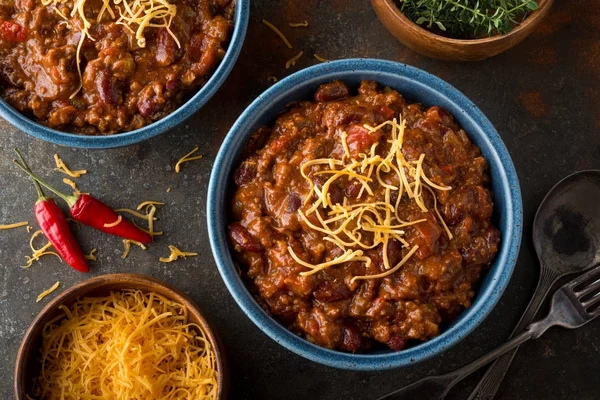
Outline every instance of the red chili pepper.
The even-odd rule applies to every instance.
[[[87,194],[80,194],[73,204],[69,201],[71,214],[74,219],[84,224],[107,233],[133,240],[146,244],[152,242],[152,237],[127,220],[123,219],[115,226],[106,227],[105,224],[110,224],[116,222],[120,216],[115,211],[97,199]]]
[[[87,194],[78,194],[74,196],[65,195],[41,180],[30,171],[16,161],[13,161],[26,173],[40,184],[47,188],[60,197],[69,205],[71,216],[77,221],[101,231],[145,244],[152,243],[152,236],[142,230],[132,223],[124,219],[114,226],[105,226],[113,224],[118,220],[119,216],[116,212],[99,200]]]
[[[42,231],[53,246],[56,251],[68,265],[81,272],[88,272],[89,268],[87,260],[77,241],[73,235],[62,211],[51,198],[45,197],[43,192],[37,181],[33,180],[38,194],[38,199],[35,205],[34,210],[36,219]],[[18,150],[16,150],[25,167],[29,169]]]
[[[21,42],[26,40],[27,36],[27,29],[17,23],[10,21],[5,21],[0,24],[0,38],[10,42]]]

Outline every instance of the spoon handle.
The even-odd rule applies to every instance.
[[[497,359],[487,370],[485,374],[467,400],[490,400],[494,398],[509,368],[512,361],[518,350],[518,346]],[[546,269],[542,266],[542,274],[539,279],[537,287],[529,304],[516,327],[512,333],[511,337],[518,333],[523,331],[533,320],[538,311],[551,288],[560,276],[556,273]]]

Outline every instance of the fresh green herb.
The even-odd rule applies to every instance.
[[[478,38],[484,36],[490,36],[507,33],[526,18],[529,12],[537,9],[539,4],[534,0],[397,0],[402,13],[414,22],[430,30],[439,30],[445,35],[456,38]]]

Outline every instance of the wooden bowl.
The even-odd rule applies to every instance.
[[[415,51],[427,56],[438,59],[452,61],[477,61],[489,58],[508,50],[526,38],[536,27],[549,11],[554,0],[538,0],[539,8],[530,14],[522,23],[505,35],[498,35],[487,38],[466,40],[454,39],[435,34],[421,27],[410,20],[398,9],[394,0],[371,0],[372,5],[379,18],[385,26],[401,43]]]
[[[225,359],[220,343],[196,304],[190,297],[179,290],[157,279],[137,274],[110,274],[92,278],[70,288],[51,301],[36,317],[26,332],[18,351],[15,368],[14,382],[15,398],[19,400],[27,400],[27,395],[31,396],[32,382],[39,374],[41,366],[39,360],[39,353],[42,343],[41,333],[46,323],[59,314],[58,306],[62,304],[68,307],[77,300],[85,296],[105,296],[112,290],[139,289],[145,292],[154,292],[183,305],[187,308],[190,322],[198,324],[203,330],[214,349],[219,373],[218,386],[219,399],[227,399],[228,379]]]

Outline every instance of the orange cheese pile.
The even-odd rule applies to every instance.
[[[39,398],[82,399],[115,399],[119,400],[140,399],[189,399],[200,400],[217,398],[219,372],[217,368],[215,352],[201,327],[189,322],[186,307],[154,293],[145,293],[139,290],[125,290],[111,293],[105,297],[84,297],[68,308],[64,305],[58,306],[63,313],[44,326],[41,354],[42,369],[33,392]]]

